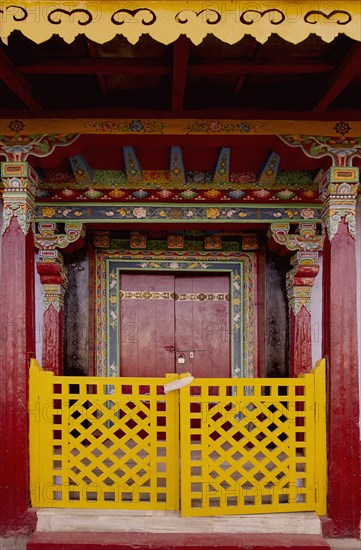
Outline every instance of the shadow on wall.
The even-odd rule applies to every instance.
[[[288,308],[285,281],[287,272],[290,268],[289,258],[280,256],[276,253],[266,249],[265,282],[265,375],[268,377],[287,377],[289,374],[289,350],[288,315]]]
[[[64,308],[64,374],[71,376],[84,376],[89,374],[89,268],[87,252],[82,250],[66,258],[65,262],[68,272],[68,287],[65,295]]]

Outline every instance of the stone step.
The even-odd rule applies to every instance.
[[[313,512],[237,515],[206,517],[181,517],[179,512],[163,511],[127,511],[121,510],[44,508],[37,510],[38,521],[37,526],[37,532],[92,532],[96,532],[179,533],[212,533],[216,534],[225,533],[295,534],[322,535],[320,518]]]
[[[230,533],[144,533],[84,532],[35,532],[30,538],[27,544],[27,550],[94,550],[98,549],[113,550],[211,550],[217,549],[224,550],[309,550],[330,549],[329,545],[321,535],[279,534],[268,534],[254,533],[250,534]]]

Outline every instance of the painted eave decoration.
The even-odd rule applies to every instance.
[[[316,3],[312,1],[290,2],[258,2],[254,3],[226,1],[222,2],[184,1],[155,1],[149,0],[135,4],[101,1],[67,2],[61,3],[38,0],[17,2],[0,2],[0,37],[5,44],[10,34],[16,30],[38,44],[51,38],[56,33],[68,43],[72,43],[78,34],[85,34],[90,40],[102,44],[111,40],[117,35],[124,35],[130,43],[135,44],[143,34],[148,34],[155,40],[164,44],[172,44],[181,34],[185,35],[195,44],[200,44],[207,34],[212,34],[224,42],[232,45],[242,39],[244,35],[252,35],[259,43],[265,43],[274,32],[287,41],[296,44],[304,40],[313,32],[327,42],[331,42],[338,34],[343,33],[354,40],[361,41],[361,4],[359,0],[334,3]]]

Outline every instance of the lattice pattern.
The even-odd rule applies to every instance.
[[[57,507],[170,510],[178,510],[180,484],[182,515],[194,516],[314,510],[320,515],[326,515],[326,468],[325,364],[323,360],[313,373],[293,379],[197,379],[189,386],[164,395],[163,385],[178,378],[171,374],[166,379],[56,377],[50,372],[44,372],[33,360],[30,373],[30,464],[32,503],[33,507]]]
[[[181,498],[183,515],[215,515],[315,510],[314,427],[314,379],[312,374],[299,379],[253,379],[237,380],[213,379],[197,379],[192,385],[181,389],[181,436],[182,488]]]
[[[159,379],[131,379],[47,377],[50,398],[47,402],[46,413],[53,423],[46,433],[42,433],[41,441],[46,449],[46,455],[40,455],[40,471],[44,472],[44,490],[39,493],[40,503],[32,502],[36,506],[93,508],[150,509],[165,509],[170,510],[178,508],[178,485],[173,481],[177,476],[179,437],[175,416],[178,411],[177,394],[164,396],[163,384],[175,378]]]

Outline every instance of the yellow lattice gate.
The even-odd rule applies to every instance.
[[[32,506],[39,507],[108,508],[118,509],[181,510],[183,516],[215,515],[314,510],[320,514],[326,513],[326,446],[324,361],[320,363],[313,373],[294,379],[200,379],[185,387],[165,394],[163,385],[177,379],[178,375],[170,375],[164,379],[59,377],[44,371],[33,361],[30,379],[30,458]]]
[[[164,396],[163,386],[178,376],[172,375],[163,379],[72,377],[53,376],[51,372],[44,372],[33,361],[30,378],[30,458],[32,505],[38,507],[59,507],[113,509],[175,510],[179,508],[178,469],[179,445],[178,418],[178,395],[174,393]]]

